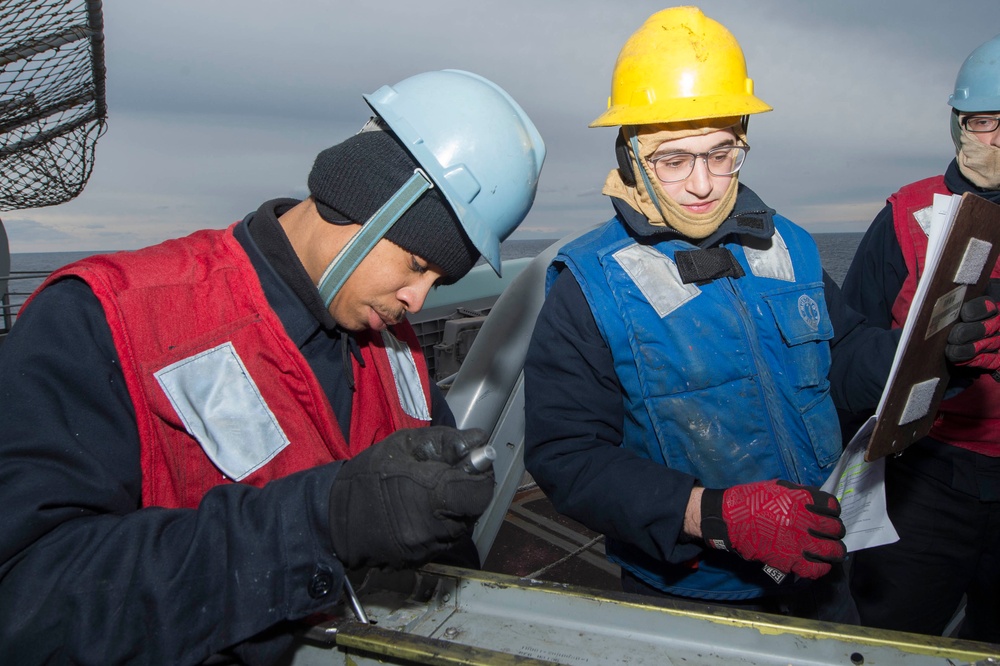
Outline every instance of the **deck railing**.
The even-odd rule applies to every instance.
[[[36,282],[47,277],[48,272],[30,271],[10,271],[9,275],[0,275],[0,285],[7,285],[0,297],[0,340],[9,332],[23,303],[33,291],[35,284],[28,285],[27,281],[31,280]],[[18,290],[18,282],[23,286]]]

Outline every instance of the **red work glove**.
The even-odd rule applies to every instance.
[[[945,354],[948,361],[960,366],[978,368],[991,372],[996,380],[1000,381],[1000,376],[997,372],[1000,368],[1000,319],[996,303],[986,295],[966,302],[961,309],[959,322],[954,325],[949,333]]]
[[[832,563],[844,561],[846,549],[841,539],[847,531],[840,519],[840,506],[836,497],[817,488],[799,485],[782,480],[772,480],[735,486],[725,490],[705,490],[701,502],[702,517],[701,521],[702,537],[710,547],[735,552],[745,559],[764,563],[785,573],[794,573],[806,578],[817,579],[830,571]]]

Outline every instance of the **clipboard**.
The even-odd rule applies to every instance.
[[[950,372],[944,354],[948,335],[965,302],[984,294],[993,268],[1000,254],[1000,206],[967,192],[962,195],[951,225],[944,228],[936,263],[932,265],[930,256],[908,316],[893,367],[877,412],[877,420],[866,449],[865,460],[869,462],[900,452],[929,433],[950,378]]]

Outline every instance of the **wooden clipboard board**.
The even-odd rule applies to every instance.
[[[962,197],[952,225],[945,239],[939,263],[933,275],[924,275],[921,279],[931,279],[920,311],[910,311],[908,318],[914,318],[912,334],[897,353],[899,357],[895,376],[887,387],[881,410],[866,449],[865,460],[870,462],[886,456],[900,453],[909,445],[928,434],[949,381],[950,373],[944,354],[948,334],[957,319],[962,304],[985,293],[990,275],[1000,253],[1000,206],[967,192]]]

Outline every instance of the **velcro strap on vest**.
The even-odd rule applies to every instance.
[[[745,272],[730,250],[726,248],[719,247],[713,248],[675,252],[675,259],[681,279],[684,284],[704,284],[723,277],[739,278],[744,276]]]

